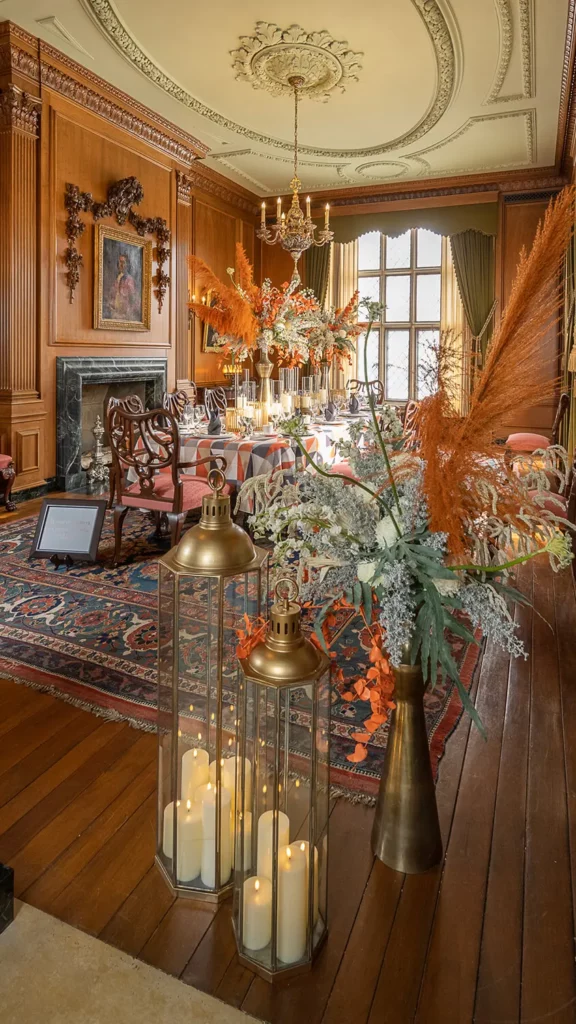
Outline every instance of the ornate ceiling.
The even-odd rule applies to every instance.
[[[179,0],[0,0],[0,16],[17,22],[205,142],[211,151],[205,163],[263,196],[285,192],[291,171],[293,105],[287,78],[297,72],[304,80],[300,117],[301,160],[300,173],[306,191],[551,165],[554,161],[568,0],[387,0],[383,3],[342,0],[291,3],[218,0],[203,4]]]

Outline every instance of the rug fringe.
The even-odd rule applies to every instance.
[[[132,717],[111,708],[106,708],[81,699],[68,694],[49,684],[39,683],[9,674],[2,670],[2,678],[33,689],[40,692],[47,693],[56,698],[105,720],[113,722],[126,722],[133,728],[150,733],[157,733],[156,724]]]

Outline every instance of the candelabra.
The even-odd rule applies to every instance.
[[[299,92],[305,80],[300,76],[293,76],[288,80],[294,91],[295,114],[294,121],[294,174],[290,184],[292,195],[291,203],[287,214],[283,212],[281,199],[277,198],[277,211],[276,222],[268,227],[266,223],[266,202],[262,201],[261,212],[261,224],[256,236],[270,245],[278,243],[293,257],[296,272],[296,266],[301,254],[312,246],[322,246],[333,240],[334,235],[329,226],[329,203],[325,207],[324,226],[316,238],[316,226],[311,217],[311,201],[309,196],[306,200],[306,213],[301,209],[299,194],[301,190],[301,182],[298,176],[298,114]]]
[[[90,484],[107,482],[109,475],[109,471],[104,461],[103,446],[102,441],[105,431],[101,421],[101,417],[97,414],[95,426],[92,431],[95,438],[95,446],[93,459],[87,473]]]

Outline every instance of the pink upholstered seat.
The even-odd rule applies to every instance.
[[[567,504],[567,499],[561,495],[554,495],[554,497],[547,498],[543,501],[538,501],[538,506],[548,511],[561,518],[568,519]],[[529,495],[532,499],[539,492],[533,491],[528,491]]]
[[[519,433],[510,434],[505,443],[507,448],[519,452],[531,452],[539,448],[544,449],[548,448],[551,443],[549,439],[543,435],[527,432],[523,433]]]
[[[332,466],[327,469],[327,472],[332,475],[339,475],[348,477],[351,481],[355,481],[357,479],[352,470],[348,461],[343,461],[332,465]]]
[[[4,454],[0,454],[0,470],[7,468],[13,461],[12,456]]]
[[[170,472],[160,472],[154,479],[154,491],[150,494],[142,495],[139,482],[134,483],[123,493],[122,504],[134,507],[139,507],[152,510],[166,511],[166,502],[174,499],[174,486]],[[212,493],[212,489],[204,478],[182,475],[181,479],[183,491],[181,512],[185,512],[201,506],[203,497],[207,494]],[[222,493],[229,494],[231,490],[230,485],[226,483]]]

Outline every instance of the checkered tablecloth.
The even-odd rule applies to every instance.
[[[237,488],[251,477],[268,474],[273,470],[292,472],[303,463],[304,459],[296,443],[289,439],[275,436],[247,440],[237,438],[229,439],[217,437],[181,437],[181,461],[188,462],[214,455],[222,455],[227,459],[226,480]],[[315,427],[312,433],[302,439],[307,451],[315,460],[331,463],[335,456],[335,441],[341,438],[338,429],[327,424],[326,427]],[[209,463],[183,472],[206,476],[210,470]],[[250,502],[245,500],[240,511],[251,512]]]

